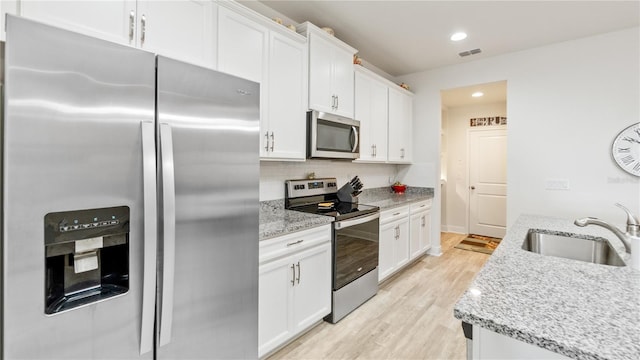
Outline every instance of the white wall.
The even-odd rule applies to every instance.
[[[610,150],[612,140],[620,130],[640,120],[640,27],[624,30],[480,60],[401,77],[397,80],[407,82],[416,94],[414,101],[414,165],[406,171],[405,181],[416,185],[433,186],[439,179],[440,107],[440,90],[482,83],[507,80],[508,154],[508,180],[507,225],[511,225],[520,214],[527,213],[573,218],[591,215],[622,225],[625,219],[621,211],[613,206],[616,201],[625,204],[636,213],[640,213],[640,180],[620,170],[611,159]],[[569,179],[571,187],[569,191],[545,190],[545,180],[549,178]],[[440,212],[434,208],[433,224],[440,224]],[[440,203],[440,191],[436,186],[435,203]]]
[[[387,186],[396,181],[397,177],[397,165],[379,164],[360,164],[347,161],[319,160],[308,160],[305,162],[280,162],[262,161],[260,165],[260,201],[280,199],[284,198],[284,181],[290,179],[302,179],[307,177],[308,173],[315,172],[316,177],[336,177],[338,181],[338,186],[341,186],[358,174],[365,188],[373,188]]]
[[[446,207],[442,211],[442,215],[446,220],[443,230],[461,233],[467,233],[469,192],[468,177],[468,171],[469,167],[467,142],[469,126],[469,119],[478,117],[506,116],[506,102],[489,104],[454,107],[448,108],[446,135],[446,150],[447,156],[445,160],[447,173],[441,176],[447,180],[443,196],[446,200]]]

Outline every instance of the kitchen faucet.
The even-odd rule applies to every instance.
[[[621,240],[624,245],[626,252],[632,255],[631,258],[632,267],[640,270],[640,221],[638,217],[633,215],[627,208],[617,202],[615,205],[625,211],[627,215],[627,223],[626,232],[624,233],[616,227],[602,220],[592,217],[588,217],[574,220],[574,224],[581,227],[589,225],[597,225],[606,228],[612,232]],[[633,249],[633,255],[632,252],[632,247]]]

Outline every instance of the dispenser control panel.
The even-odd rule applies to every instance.
[[[74,241],[80,238],[92,238],[106,234],[125,233],[129,232],[129,208],[126,206],[117,207],[94,209],[69,211],[50,213],[45,216],[45,240],[46,244],[69,241]]]

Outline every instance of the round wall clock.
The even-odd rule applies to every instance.
[[[612,156],[616,163],[625,171],[635,176],[640,177],[640,123],[636,123],[622,130],[613,141],[612,152]]]

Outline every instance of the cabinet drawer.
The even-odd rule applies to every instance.
[[[400,207],[387,210],[381,212],[380,219],[380,223],[382,224],[407,217],[409,214],[409,206],[402,206],[404,207]]]
[[[432,204],[432,199],[427,199],[429,200],[421,201],[410,205],[410,212],[413,213],[420,211],[428,210],[431,208]]]
[[[261,241],[259,244],[259,262],[261,263],[283,256],[289,255],[293,253],[322,243],[331,241],[331,224],[326,225],[289,234],[275,238]]]

